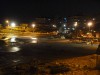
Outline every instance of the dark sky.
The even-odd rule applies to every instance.
[[[31,20],[35,17],[63,17],[75,15],[84,15],[82,14],[88,15],[92,15],[99,14],[100,12],[100,1],[98,0],[0,0],[0,18],[14,18],[22,20],[22,19],[25,20]]]

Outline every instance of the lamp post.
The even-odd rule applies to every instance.
[[[89,28],[89,35],[90,33],[89,37],[91,34],[90,35],[91,31],[91,26],[94,24],[92,22],[88,22],[88,24],[87,24]]]
[[[89,31],[90,33],[90,27],[94,24],[92,22],[88,22]]]
[[[11,24],[11,27],[16,27],[16,25],[13,21]]]
[[[78,24],[76,21],[74,25],[76,29],[77,26]]]
[[[55,28],[58,26],[54,25],[52,26]]]
[[[10,24],[9,20],[4,21],[6,22],[7,26],[8,28],[9,26],[9,22]]]
[[[36,25],[34,24],[32,24],[32,26],[34,29]]]
[[[78,37],[77,33],[76,28],[78,24],[76,21],[74,24],[75,29],[76,37]]]
[[[7,21],[6,19],[6,23],[9,23],[8,19]]]
[[[92,22],[88,22],[89,32],[89,40],[91,38],[92,34],[90,28],[93,24]],[[93,45],[93,41],[91,39],[91,45]]]
[[[36,30],[34,29],[36,25],[37,24],[32,24],[33,32]]]
[[[16,23],[13,22],[10,24],[11,32],[13,28],[16,27]]]

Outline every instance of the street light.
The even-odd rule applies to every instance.
[[[9,20],[4,21],[6,22],[9,27]]]
[[[34,24],[32,24],[33,29],[36,25]]]
[[[55,28],[58,26],[54,25],[52,26]]]
[[[11,23],[10,24],[11,34],[12,32],[14,27],[16,27],[16,24],[13,22]]]
[[[13,21],[11,24],[11,27],[16,27],[16,25]]]
[[[6,19],[6,23],[9,23],[8,19],[7,21]]]
[[[91,30],[90,32],[90,27],[94,24],[92,22],[88,22],[89,32],[90,36],[89,34],[89,39],[91,34],[92,36]]]
[[[65,23],[63,26],[66,27]]]
[[[90,31],[90,27],[94,24],[92,22],[88,22],[89,31]]]
[[[78,37],[76,28],[78,24],[77,22],[74,23],[75,29],[76,37]]]

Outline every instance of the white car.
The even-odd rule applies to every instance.
[[[23,36],[21,37],[12,37],[9,42],[13,44],[26,44],[33,43],[37,43],[37,38],[29,37]]]

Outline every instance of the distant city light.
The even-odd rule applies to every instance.
[[[56,28],[58,26],[54,25],[52,26]]]
[[[95,18],[92,19],[95,20]]]
[[[6,23],[9,23],[9,20],[6,20]]]
[[[89,34],[91,33],[86,33]]]
[[[75,30],[75,28],[72,28],[72,30]]]
[[[66,25],[64,23],[64,27],[66,27]]]
[[[52,19],[47,19],[50,21]]]
[[[85,27],[82,28],[85,29]]]
[[[64,22],[67,22],[67,18],[64,18]]]
[[[86,21],[85,19],[84,21]]]
[[[78,21],[80,21],[79,19]]]
[[[6,22],[9,27],[9,20],[4,21]]]
[[[68,30],[70,29],[69,27]]]
[[[67,29],[65,28],[64,28],[65,30]]]

